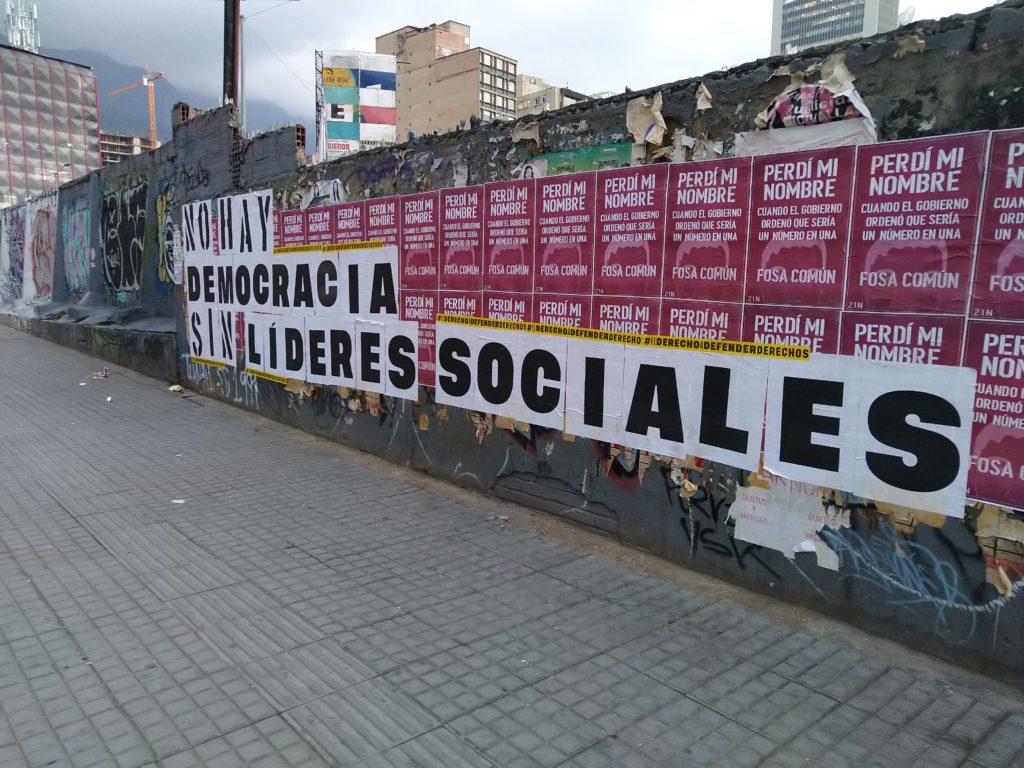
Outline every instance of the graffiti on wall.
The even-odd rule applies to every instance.
[[[65,276],[69,298],[78,296],[88,289],[90,260],[90,239],[89,235],[91,216],[88,197],[82,196],[62,206],[60,217],[62,246],[63,246]]]
[[[178,265],[175,261],[174,236],[175,227],[173,214],[174,208],[175,182],[171,179],[166,179],[158,182],[156,196],[156,218],[158,229],[158,277],[157,288],[163,294],[169,293],[174,284],[182,282]]]
[[[31,284],[25,287],[29,289],[24,299],[48,299],[52,297],[54,266],[56,250],[57,197],[55,193],[32,201],[28,205],[28,226],[30,233],[26,237],[28,249],[28,263],[31,270]]]
[[[6,303],[20,299],[22,295],[24,264],[25,228],[26,205],[8,208],[2,212],[0,251],[0,296]]]
[[[122,179],[118,185],[104,191],[101,206],[101,242],[105,280],[119,302],[127,300],[139,291],[146,233],[148,181],[145,177],[129,178]]]

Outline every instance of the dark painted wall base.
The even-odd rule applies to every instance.
[[[33,318],[0,313],[0,323],[5,325],[55,342],[62,345],[169,383],[179,383],[180,377],[174,331],[137,330],[100,325],[90,325]]]

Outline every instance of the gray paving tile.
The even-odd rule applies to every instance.
[[[214,768],[328,768],[328,763],[287,723],[280,717],[275,716],[237,730],[161,760],[159,764],[160,768],[195,768],[199,766]]]
[[[541,618],[521,624],[473,642],[467,646],[472,652],[487,658],[490,663],[509,671],[526,683],[534,683],[599,654],[599,649],[561,631]]]
[[[440,720],[445,722],[525,686],[525,682],[508,670],[464,646],[460,646],[412,661],[404,666],[385,674],[384,678]]]
[[[246,665],[242,668],[256,686],[280,709],[287,709],[370,678],[377,673],[345,650],[337,639],[329,638],[278,653]]]
[[[1021,735],[1024,734],[1024,713],[1013,713],[1006,716],[977,742],[969,754],[971,760],[987,768],[1009,768],[1024,765],[1024,740]]]
[[[213,560],[209,560],[160,571],[152,571],[140,575],[140,579],[162,599],[167,600],[198,593],[242,582],[245,578],[222,563]]]
[[[444,728],[437,728],[409,740],[398,746],[392,748],[358,763],[359,768],[455,768],[493,768],[494,764],[459,737]]]
[[[623,742],[658,762],[680,761],[685,765],[688,760],[698,765],[755,766],[777,747],[776,743],[728,718],[690,699],[681,698],[620,731],[618,735]]]
[[[498,765],[551,767],[557,765],[606,736],[606,732],[571,709],[533,687],[527,687],[471,712],[451,722],[449,727]]]
[[[348,631],[340,632],[333,636],[351,653],[379,673],[385,672],[420,658],[457,647],[460,643],[441,630],[409,614],[405,614]]]
[[[318,751],[339,765],[347,766],[397,745],[436,727],[439,723],[415,703],[388,683],[375,679],[360,683],[295,708],[284,714],[285,719],[317,747]]]

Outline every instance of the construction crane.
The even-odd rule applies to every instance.
[[[134,89],[138,87],[147,87],[148,93],[149,139],[151,150],[157,146],[158,140],[156,120],[154,82],[165,77],[163,72],[151,72],[148,65],[146,65],[144,74],[141,79],[109,92],[107,96],[114,96]]]

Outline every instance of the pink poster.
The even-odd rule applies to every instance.
[[[388,197],[365,201],[365,239],[371,241],[380,241],[385,245],[399,245],[398,205],[399,197]]]
[[[282,211],[278,210],[273,210],[274,232],[274,247],[281,247],[282,245],[283,228],[282,219]]]
[[[587,328],[591,327],[591,306],[592,300],[591,296],[547,294],[534,295],[534,322],[567,327]]]
[[[858,153],[854,209],[846,302],[846,309],[937,312],[947,314],[965,314],[977,223],[983,164],[987,134],[975,133],[860,146]]]
[[[302,245],[306,244],[305,218],[304,211],[300,210],[285,210],[281,212],[282,238],[282,246],[289,246]]]
[[[483,288],[490,290],[531,292],[533,288],[535,182],[531,179],[493,183],[485,185],[484,256]]]
[[[813,353],[828,354],[837,354],[839,347],[840,310],[832,309],[748,305],[745,308],[743,323],[743,340],[756,343],[775,344],[809,347]]]
[[[883,362],[931,364],[936,365],[959,365],[964,320],[958,317],[946,316],[843,312],[840,354]]]
[[[432,387],[435,382],[435,325],[438,296],[437,291],[402,291],[400,300],[401,308],[401,320],[406,321],[416,321],[418,325],[418,357],[419,384]]]
[[[439,194],[434,192],[402,196],[400,200],[400,221],[401,235],[400,258],[401,289],[436,289],[438,285],[438,258]]]
[[[855,149],[851,146],[755,157],[753,165],[750,240],[747,261],[745,298],[747,302],[838,308],[842,306],[846,247],[849,230]]]
[[[491,319],[508,320],[527,322],[533,322],[533,297],[531,293],[519,292],[512,293],[506,292],[483,291],[483,299],[484,317]]]
[[[472,292],[452,291],[444,290],[439,293],[438,314],[449,314],[467,317],[482,317],[482,292],[476,291]]]
[[[991,133],[985,202],[982,209],[981,229],[972,299],[971,317],[1024,320],[1024,128]]]
[[[305,222],[307,242],[315,244],[328,244],[333,242],[334,218],[334,211],[332,206],[324,206],[315,208],[309,208],[305,210]]]
[[[441,264],[440,287],[444,289],[465,290],[480,290],[482,285],[483,185],[461,188],[447,189],[440,191],[441,220],[440,229],[441,251]]]
[[[599,174],[598,183],[594,294],[646,297],[660,295],[665,231],[665,217],[668,169],[663,163],[658,165],[610,170]]]
[[[596,175],[591,172],[536,179],[536,205],[535,292],[591,295],[593,286],[595,209],[596,203]]]
[[[592,308],[591,328],[631,334],[648,335],[658,335],[660,323],[659,307],[661,302],[656,298],[594,296]]]
[[[366,204],[362,201],[354,201],[335,206],[333,242],[338,243],[358,242],[366,240],[365,231],[365,220]]]
[[[670,298],[692,296],[697,293],[706,300],[741,302],[743,298],[743,274],[747,247],[751,165],[750,158],[731,158],[720,160],[671,165],[669,173],[667,225],[663,296]]]
[[[1024,398],[1020,395],[1024,376],[1024,323],[972,321],[968,322],[968,337],[964,365],[978,371],[970,469],[967,488],[967,497],[1021,509],[1024,496]]]
[[[742,303],[715,302],[696,300],[664,299],[661,303],[661,314],[660,333],[664,336],[737,341],[741,339],[741,325]]]

